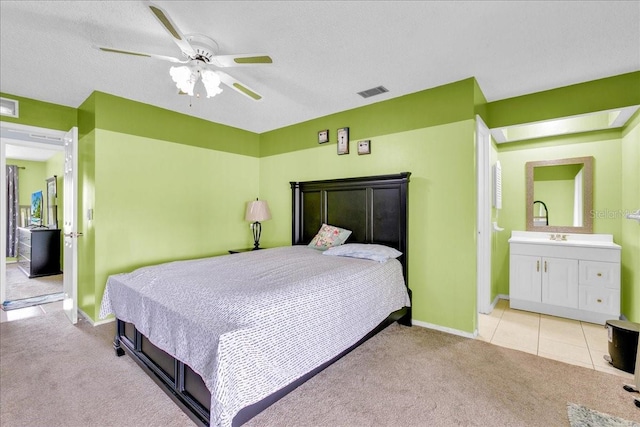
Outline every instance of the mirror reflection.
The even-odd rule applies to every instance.
[[[527,231],[538,231],[586,233],[592,233],[592,219],[590,213],[592,209],[592,179],[593,157],[575,158],[533,162],[526,163],[527,177]]]

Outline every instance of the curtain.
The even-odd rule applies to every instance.
[[[6,257],[17,257],[17,228],[19,215],[18,182],[18,167],[15,165],[6,165],[7,187],[7,232]]]

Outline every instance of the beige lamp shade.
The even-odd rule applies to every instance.
[[[247,203],[245,218],[246,221],[255,222],[265,221],[271,219],[271,214],[268,205],[266,201],[255,200]]]

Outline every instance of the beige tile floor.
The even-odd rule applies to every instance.
[[[478,338],[496,345],[523,351],[543,357],[608,373],[632,380],[634,375],[615,368],[605,361],[603,356],[608,354],[608,348],[607,329],[602,325],[534,313],[510,308],[507,300],[500,299],[492,313],[487,315],[479,314],[479,333]]]

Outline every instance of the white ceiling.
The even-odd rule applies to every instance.
[[[7,144],[6,147],[6,151],[5,155],[7,159],[23,160],[44,162],[48,160],[57,153],[63,150],[46,147],[27,146]]]
[[[258,133],[475,76],[489,102],[624,73],[640,70],[640,2],[636,1],[182,1],[158,1],[183,33],[202,33],[218,41],[220,54],[267,53],[273,58],[274,64],[224,70],[265,97],[257,103],[230,89],[213,98],[192,99],[178,94],[168,72],[170,63],[154,59],[101,52],[91,47],[95,45],[180,57],[180,50],[142,1],[0,1],[0,91],[77,108],[93,91],[97,90]],[[365,100],[355,93],[383,84],[390,92]]]

